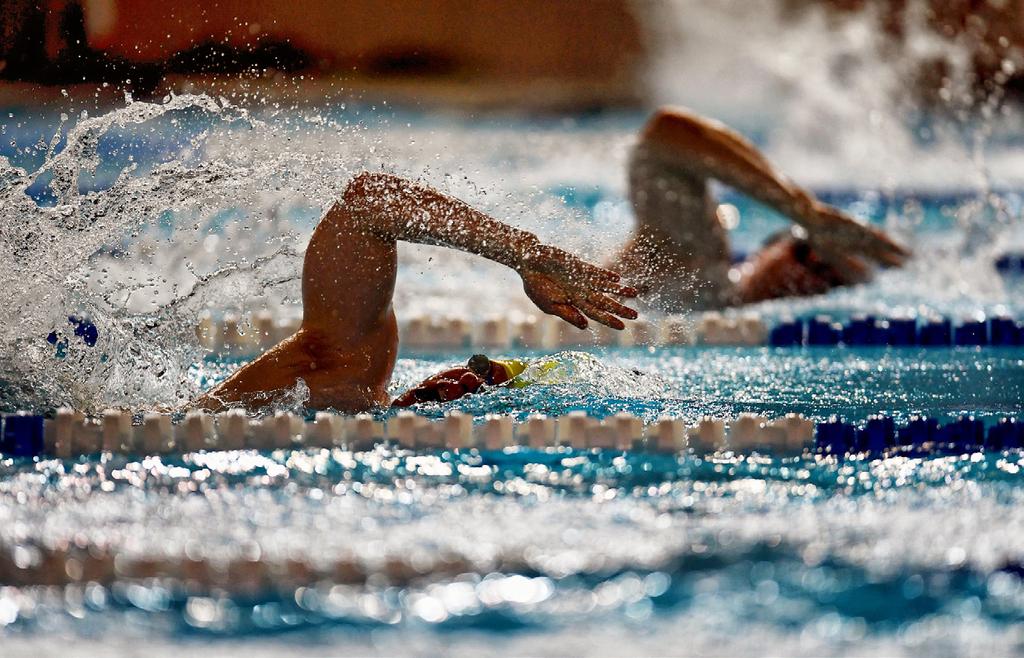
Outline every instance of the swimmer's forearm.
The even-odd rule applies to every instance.
[[[347,211],[354,214],[371,230],[378,232],[391,239],[446,246],[476,254],[515,269],[519,268],[525,254],[540,242],[533,234],[507,225],[476,210],[459,200],[422,185],[388,174],[363,173],[355,177],[346,190],[343,200]]]

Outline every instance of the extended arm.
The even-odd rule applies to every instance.
[[[586,317],[618,329],[624,326],[617,316],[633,319],[637,313],[610,298],[608,293],[626,297],[636,297],[637,291],[620,283],[618,274],[586,262],[564,251],[542,243],[531,233],[509,226],[473,209],[464,203],[430,188],[392,175],[364,173],[356,177],[346,189],[342,202],[328,214],[345,213],[356,224],[384,240],[398,240],[446,246],[476,254],[512,268],[522,276],[526,293],[542,311],[561,317],[582,329],[587,326]]]
[[[531,233],[506,225],[472,208],[460,200],[445,195],[433,189],[392,175],[379,173],[362,173],[355,177],[345,191],[342,201],[346,210],[365,228],[383,238],[450,247],[479,255],[517,270],[528,253],[540,246],[540,241]]]
[[[719,122],[703,118],[681,109],[660,109],[648,123],[641,136],[641,146],[652,151],[674,166],[687,169],[702,177],[715,179],[771,207],[805,228],[813,240],[835,244],[873,258],[884,264],[899,265],[909,253],[879,230],[861,223],[837,209],[819,202],[811,193],[792,182],[774,168],[748,140]]]
[[[581,328],[587,326],[587,317],[616,328],[624,328],[619,317],[636,318],[636,313],[607,295],[635,296],[637,291],[618,283],[619,275],[583,261],[559,249],[541,244],[533,234],[504,225],[452,198],[415,183],[384,174],[360,174],[350,183],[341,202],[334,205],[317,225],[306,249],[302,278],[303,318],[300,330],[244,366],[192,405],[216,410],[239,402],[254,410],[274,401],[273,393],[292,390],[300,379],[308,386],[311,407],[361,411],[387,402],[387,388],[397,355],[397,324],[391,304],[397,272],[396,241],[403,240],[448,246],[481,255],[514,268],[522,276],[526,293],[544,311],[561,317]],[[470,388],[475,382],[460,376],[457,381],[444,376],[432,385],[445,400]]]

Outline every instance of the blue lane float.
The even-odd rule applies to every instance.
[[[926,322],[919,330],[919,344],[923,346],[948,346],[952,344],[952,327],[950,319],[934,319]]]
[[[895,446],[896,433],[895,424],[892,418],[881,416],[870,416],[866,422],[864,427],[857,432],[857,443],[856,448],[858,452],[866,452],[874,454],[880,453]]]
[[[994,346],[1018,346],[1024,344],[1024,324],[1016,322],[1011,318],[1001,316],[990,319],[990,344]]]
[[[828,421],[816,424],[815,447],[818,452],[830,455],[843,456],[854,451],[856,440],[856,429],[854,425],[845,422],[833,416]]]
[[[998,423],[990,428],[987,437],[985,446],[987,450],[998,451],[1016,449],[1020,449],[1024,443],[1024,424],[1019,422],[1014,418],[1003,418],[998,421]]]
[[[817,316],[808,322],[806,337],[806,344],[810,346],[834,346],[840,344],[842,336],[842,325],[834,322],[826,316]]]
[[[916,345],[918,341],[917,330],[917,321],[912,318],[893,318],[888,321],[887,344],[891,346],[911,346]]]
[[[998,316],[986,319],[972,318],[955,324],[948,318],[929,318],[920,322],[913,318],[878,318],[874,316],[854,316],[844,324],[835,322],[827,316],[817,316],[806,321],[806,328],[803,320],[783,320],[769,330],[767,344],[773,347],[821,346],[841,346],[860,347],[869,346],[978,347],[985,346],[1008,347],[1024,346],[1024,323],[1005,316]]]
[[[842,342],[847,345],[881,346],[889,344],[889,332],[890,326],[888,322],[879,320],[873,316],[854,316],[842,329]]]
[[[800,319],[781,322],[771,329],[769,333],[768,340],[769,345],[775,347],[786,347],[799,346],[804,343],[804,324]]]
[[[841,457],[860,454],[877,457],[889,454],[915,457],[931,455],[960,454],[987,451],[1019,450],[1024,446],[1024,424],[1014,418],[1002,418],[986,429],[985,423],[971,415],[965,415],[953,421],[941,425],[935,418],[912,416],[905,425],[897,428],[893,419],[886,416],[870,416],[861,428],[834,417],[816,425],[815,449],[819,454]]]
[[[985,428],[983,423],[972,416],[966,415],[941,427],[938,434],[938,443],[955,451],[975,452],[981,449],[985,442]]]
[[[939,429],[939,425],[936,419],[928,417],[913,416],[906,425],[899,428],[898,433],[898,444],[904,446],[920,446],[935,442]]]
[[[1016,253],[1006,253],[1001,255],[994,261],[994,265],[997,272],[1004,276],[1024,276],[1024,252],[1018,252]]]
[[[954,343],[958,346],[982,346],[988,344],[988,325],[985,320],[967,320],[957,326],[954,331]]]
[[[0,453],[16,457],[31,457],[41,455],[44,451],[44,417],[36,415],[19,414],[7,416],[3,419],[2,435],[0,433]]]

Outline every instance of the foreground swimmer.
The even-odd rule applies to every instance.
[[[878,229],[861,223],[841,211],[822,202],[781,175],[750,142],[724,125],[678,108],[664,108],[655,113],[642,130],[629,162],[629,194],[636,220],[632,237],[609,266],[652,292],[650,303],[668,312],[724,307],[781,297],[821,294],[836,286],[856,284],[869,278],[868,259],[886,266],[900,266],[910,253]],[[709,184],[714,179],[776,210],[800,227],[795,235],[778,236],[730,274],[732,263],[728,238]]]
[[[310,387],[310,405],[355,412],[384,404],[397,349],[397,327],[391,304],[396,272],[396,241],[403,240],[443,245],[475,253],[518,270],[528,295],[540,309],[585,329],[588,317],[618,330],[624,327],[619,317],[635,319],[636,313],[606,294],[634,297],[637,289],[618,284],[619,276],[538,241],[532,234],[511,228],[433,190],[385,174],[362,174],[352,181],[344,195],[317,226],[307,250],[303,274],[304,317],[301,329],[193,403],[212,410],[239,403],[255,409],[272,401],[274,392],[292,389],[300,379]],[[881,232],[819,201],[778,173],[752,144],[723,125],[680,109],[662,109],[644,126],[629,165],[629,193],[637,220],[633,234],[611,265],[651,291],[650,303],[667,311],[720,307],[788,296],[820,294],[836,286],[858,283],[869,277],[868,259],[889,267],[902,264],[910,253]],[[799,225],[802,235],[779,236],[733,272],[728,240],[709,181],[719,181],[775,209]],[[420,394],[448,400],[482,385],[464,372],[449,371],[433,378]],[[401,404],[415,404],[417,393],[400,396]]]
[[[621,318],[636,319],[637,313],[609,296],[636,297],[636,289],[619,283],[620,275],[584,261],[560,249],[542,243],[532,234],[506,225],[436,191],[391,175],[363,173],[352,179],[341,200],[328,211],[314,231],[306,251],[302,276],[303,318],[300,329],[191,404],[214,411],[237,404],[253,410],[274,402],[281,393],[294,389],[301,379],[309,388],[309,406],[353,413],[388,404],[387,389],[398,351],[398,332],[392,302],[397,269],[397,240],[446,246],[474,253],[510,267],[521,275],[525,292],[541,311],[560,317],[581,329],[588,325],[587,317],[615,329],[625,328]]]

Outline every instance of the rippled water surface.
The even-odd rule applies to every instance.
[[[1024,497],[1018,452],[844,461],[805,456],[667,455],[526,450],[408,453],[382,447],[369,452],[284,451],[0,462],[0,584],[0,611],[0,655],[165,656],[178,655],[553,655],[1007,655],[1024,652]],[[357,170],[382,169],[423,180],[548,240],[600,261],[617,249],[633,224],[625,186],[626,156],[646,113],[627,111],[564,117],[477,117],[349,103],[299,107],[258,98],[217,98],[195,94],[95,108],[14,106],[0,116],[0,410],[178,405],[240,365],[203,352],[193,330],[202,311],[298,315],[298,275],[306,242],[317,219]],[[992,258],[1022,245],[1021,117],[1004,107],[976,124],[970,112],[909,112],[904,80],[914,59],[938,52],[926,38],[898,62],[870,52],[871,32],[856,23],[830,33],[819,23],[776,25],[755,2],[692,3],[671,18],[690,27],[656,80],[667,100],[685,102],[738,125],[795,179],[834,204],[886,228],[916,251],[907,268],[882,272],[869,284],[810,299],[769,302],[750,309],[767,317],[852,313],[1024,317],[1024,284],[997,275]],[[801,412],[811,418],[930,415],[946,421],[966,413],[987,421],[1023,412],[1024,349],[794,349],[669,347],[593,350],[599,365],[567,384],[471,396],[448,407],[424,405],[419,412],[437,417],[453,406],[475,415],[631,411],[645,419]],[[513,272],[439,248],[402,245],[395,307],[402,321],[418,315],[519,318],[531,309]],[[750,252],[786,221],[725,189],[740,218],[729,236],[737,251]],[[391,388],[396,393],[469,354],[402,352]],[[46,586],[81,572],[89,550],[115,555],[113,578],[66,587]],[[212,587],[141,568],[147,561],[207,565]],[[69,335],[66,317],[87,314],[98,328],[95,346]],[[71,557],[40,567],[41,557],[56,550]],[[962,64],[948,47],[951,80]],[[45,340],[50,331],[64,332],[57,347]]]
[[[372,453],[325,452],[231,453],[181,458],[3,465],[0,537],[16,546],[63,539],[117,547],[122,559],[145,555],[204,557],[215,568],[241,558],[279,565],[286,559],[315,563],[347,558],[360,566],[356,579],[247,590],[242,579],[208,592],[162,580],[125,581],[106,587],[0,589],[6,641],[16,648],[54,635],[81,634],[90,639],[146,637],[160,643],[216,640],[215,650],[240,654],[257,634],[271,647],[297,643],[314,654],[376,650],[428,654],[441,648],[469,655],[497,641],[527,653],[571,653],[585,646],[599,654],[662,652],[682,641],[695,650],[724,654],[758,650],[758,642],[772,641],[772,652],[814,655],[862,645],[895,654],[991,645],[1000,654],[1017,649],[1024,602],[1019,534],[1024,528],[1019,454],[835,463],[808,458],[713,458],[577,453],[566,451],[416,455],[379,449]],[[412,580],[406,572],[390,566],[399,558],[414,566]]]

